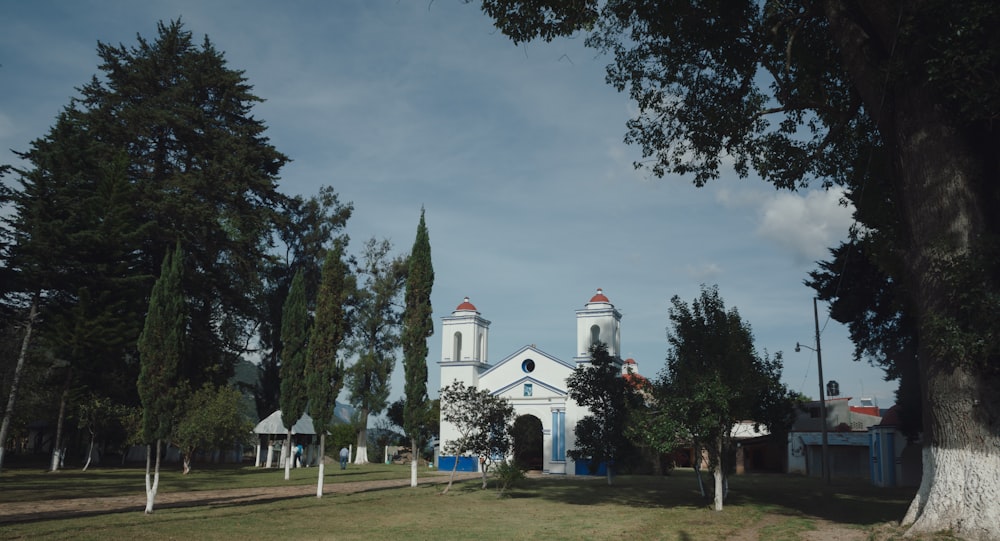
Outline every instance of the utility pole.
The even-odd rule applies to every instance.
[[[803,347],[815,351],[817,356],[819,387],[822,443],[821,451],[822,455],[822,462],[821,467],[823,480],[826,485],[830,485],[830,471],[828,447],[828,423],[822,363],[821,346],[818,313],[817,299],[815,296],[813,300],[814,308],[815,336],[815,348],[796,343],[796,353]]]

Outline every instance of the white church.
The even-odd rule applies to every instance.
[[[573,359],[567,362],[530,345],[521,348],[494,364],[489,363],[488,349],[490,321],[484,319],[468,297],[449,315],[442,318],[442,357],[439,363],[442,387],[459,380],[468,386],[489,390],[492,394],[507,398],[515,410],[517,432],[534,435],[515,444],[514,456],[534,469],[542,469],[545,473],[574,475],[587,473],[586,463],[576,464],[566,452],[575,445],[574,426],[588,412],[569,397],[566,383],[569,376],[578,366],[590,364],[590,346],[599,341],[605,343],[611,356],[630,370],[634,365],[634,361],[621,362],[620,324],[622,315],[599,288],[584,308],[576,310],[577,341]],[[440,450],[458,435],[454,428],[442,419],[440,429]],[[458,471],[479,471],[478,457],[459,457]],[[440,456],[437,467],[446,470],[452,469],[456,456]]]

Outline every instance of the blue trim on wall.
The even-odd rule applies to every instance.
[[[590,471],[589,466],[591,462],[588,458],[584,460],[579,460],[575,462],[575,471],[576,475],[592,475],[603,476],[607,474],[606,462],[601,462],[598,466],[596,472],[592,473]]]
[[[475,457],[460,456],[458,459],[458,465],[455,471],[462,472],[477,472],[477,458]],[[441,471],[451,471],[455,464],[455,456],[440,456],[438,459],[438,469]]]

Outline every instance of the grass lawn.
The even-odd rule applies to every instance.
[[[148,517],[138,511],[77,518],[0,524],[0,539],[248,539],[252,538],[373,540],[390,539],[422,540],[477,539],[529,540],[626,539],[710,540],[730,538],[796,540],[819,525],[833,523],[862,532],[902,517],[915,490],[911,489],[879,489],[863,481],[838,481],[826,488],[820,480],[776,474],[753,474],[731,478],[727,508],[717,513],[699,496],[693,471],[681,469],[666,477],[620,476],[610,488],[603,479],[545,476],[528,479],[500,500],[493,490],[480,490],[478,480],[459,483],[446,495],[439,495],[441,487],[427,486],[384,489],[348,495],[290,498],[266,503],[159,509]],[[31,470],[6,470],[0,477],[0,506],[4,502],[121,495],[125,491],[143,493],[143,470],[131,468],[98,468],[89,472],[65,471],[54,474]],[[188,477],[168,470],[161,479],[160,492],[275,486],[315,483],[316,468],[294,470],[291,482],[283,481],[283,470],[227,467],[195,469]],[[372,465],[340,471],[336,466],[327,469],[327,483],[409,477],[409,466]]]

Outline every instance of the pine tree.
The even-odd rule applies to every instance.
[[[291,442],[293,426],[305,412],[308,400],[305,376],[306,359],[310,330],[310,317],[306,304],[303,273],[298,271],[292,281],[288,296],[284,304],[281,335],[284,346],[280,369],[281,383],[281,394],[280,398],[282,423],[287,428],[287,437],[285,443],[285,480],[290,479],[290,470],[293,459]]]
[[[402,340],[404,359],[405,382],[404,391],[404,430],[411,443],[412,460],[411,469],[411,486],[417,486],[417,469],[423,443],[420,432],[426,421],[426,412],[428,408],[427,381],[428,374],[427,361],[428,349],[427,340],[433,333],[431,294],[434,278],[429,238],[422,209],[415,240],[410,255],[406,284]]]
[[[343,362],[337,358],[338,352],[350,328],[346,306],[353,288],[352,277],[348,267],[343,260],[343,247],[341,242],[337,242],[334,248],[327,253],[323,267],[317,301],[315,323],[309,342],[306,367],[305,371],[310,413],[315,431],[320,437],[317,497],[322,497],[325,468],[324,462],[327,433],[333,424],[337,397],[344,383],[344,371]]]
[[[184,253],[179,242],[172,254],[169,250],[163,261],[160,275],[153,287],[144,327],[138,341],[140,372],[137,385],[142,407],[142,437],[147,443],[146,482],[147,503],[145,513],[151,513],[158,488],[162,441],[170,435],[177,404],[176,390],[179,385],[178,367],[184,354],[185,338],[187,327],[187,308],[181,285],[183,274]],[[155,445],[155,470],[152,483],[150,479],[150,466],[151,454],[150,444]]]

